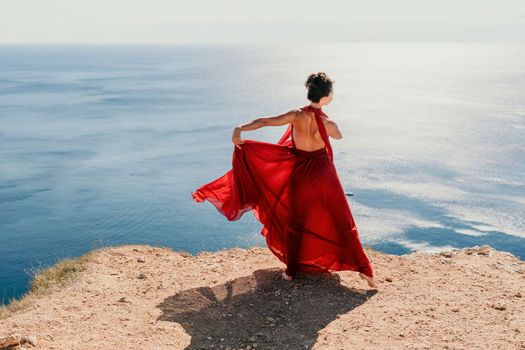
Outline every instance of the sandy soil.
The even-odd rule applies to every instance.
[[[371,291],[356,272],[347,271],[321,275],[299,275],[295,282],[287,282],[279,276],[284,265],[264,247],[247,249],[235,248],[212,253],[204,252],[194,255],[165,248],[140,245],[101,248],[73,283],[32,298],[30,306],[0,321],[0,338],[16,333],[36,340],[36,345],[27,345],[29,349],[317,349],[525,349],[525,263],[509,253],[498,252],[487,246],[432,254],[418,252],[402,256],[385,254],[365,249],[373,265],[379,288]]]

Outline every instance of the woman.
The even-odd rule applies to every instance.
[[[322,71],[309,76],[305,84],[308,90],[307,97],[311,104],[274,117],[262,117],[234,128],[232,138],[235,147],[233,152],[232,169],[217,179],[199,188],[191,195],[196,202],[207,200],[230,221],[237,220],[247,211],[253,211],[254,215],[263,225],[261,234],[266,237],[267,246],[287,267],[281,274],[286,281],[292,281],[298,272],[358,271],[361,278],[365,279],[370,287],[376,288],[372,268],[360,242],[358,232],[347,200],[334,165],[331,145],[328,137],[341,140],[342,136],[337,125],[322,110],[322,106],[329,104],[333,97],[333,81]],[[279,126],[287,124],[288,128],[277,144],[240,138],[241,132],[258,129],[265,126]]]

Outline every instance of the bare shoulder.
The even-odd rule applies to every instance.
[[[298,116],[302,111],[302,110],[298,108],[294,108],[287,111],[288,112],[283,113],[283,115],[287,115],[289,117],[294,117],[294,118]]]
[[[303,113],[303,110],[299,108],[296,108],[292,109],[288,112],[294,114],[296,116],[301,115],[299,114]]]
[[[298,108],[294,108],[290,110],[286,113],[292,116],[292,122],[294,122],[304,114],[304,112],[302,109]]]
[[[336,126],[337,126],[337,123],[336,123],[331,119],[328,117],[322,117],[322,120],[325,125]]]
[[[322,119],[323,123],[325,126],[328,135],[335,139],[340,139],[343,137],[336,122],[331,119],[327,116],[324,116]]]
[[[290,122],[294,122],[301,114],[302,110],[298,108],[294,108],[285,113],[288,117],[290,120]]]

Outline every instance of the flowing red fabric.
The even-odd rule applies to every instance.
[[[307,151],[295,148],[291,123],[277,144],[245,139],[240,149],[234,146],[232,169],[213,181],[198,188],[191,196],[197,203],[207,200],[230,221],[238,220],[244,213],[253,210],[254,216],[264,225],[260,233],[265,237],[268,248],[287,266],[286,273],[292,277],[298,272],[315,273],[319,272],[348,270],[361,272],[373,278],[372,267],[362,247],[357,229],[345,194],[334,165],[332,148],[322,120],[328,117],[322,110],[308,105],[301,109],[314,112],[318,129],[326,147],[312,151]]]

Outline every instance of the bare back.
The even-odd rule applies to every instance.
[[[292,135],[296,148],[310,152],[313,151],[324,148],[325,144],[318,129],[314,112],[306,111],[298,111],[295,119],[292,123]],[[324,118],[322,118],[324,124]]]

